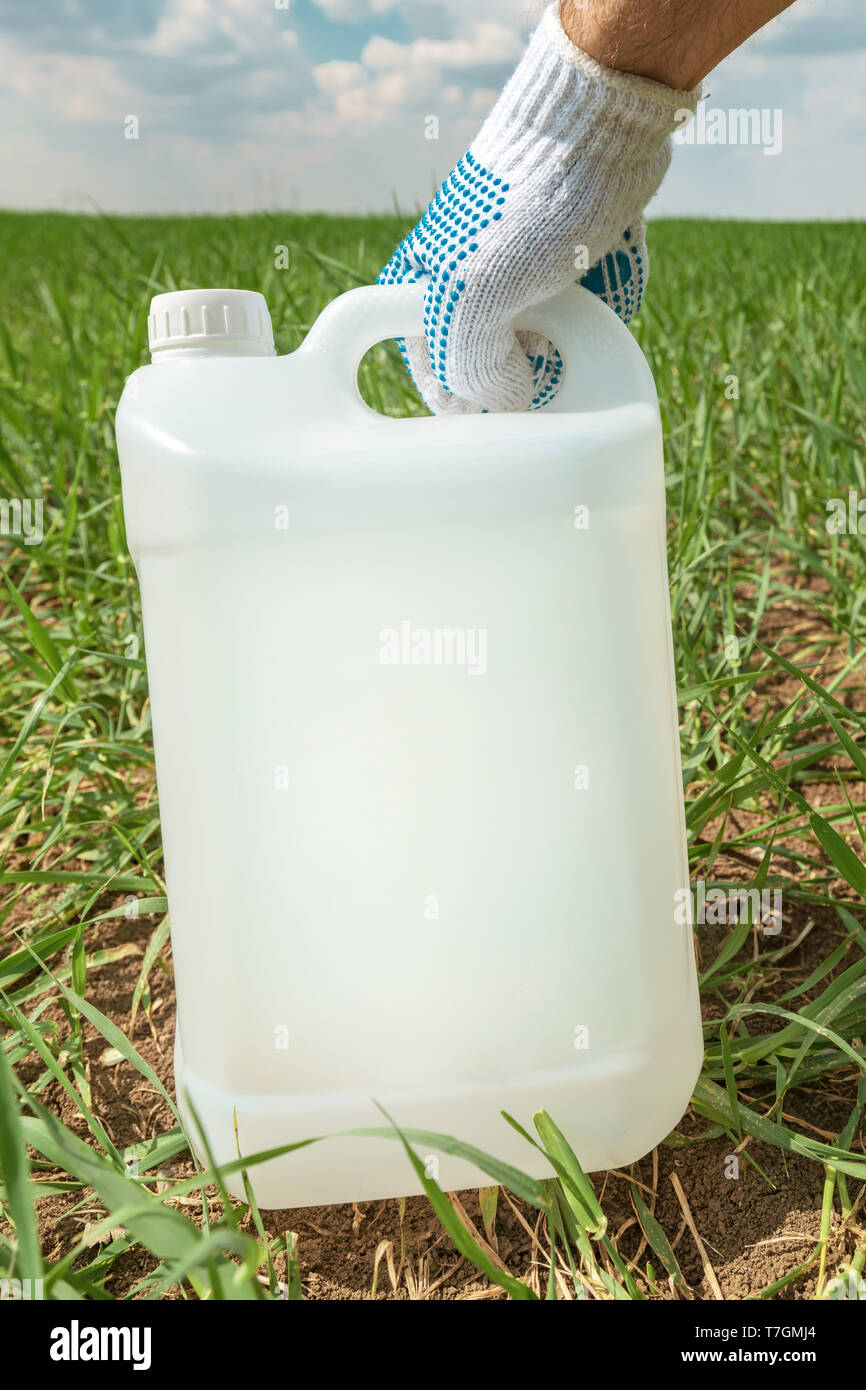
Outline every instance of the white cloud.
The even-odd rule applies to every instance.
[[[378,125],[401,110],[410,110],[423,101],[454,105],[462,99],[461,90],[453,84],[443,85],[443,73],[486,64],[500,64],[514,61],[523,52],[523,44],[513,29],[494,21],[472,23],[468,34],[447,40],[418,39],[404,45],[381,36],[370,39],[363,49],[360,62],[335,61],[321,65],[313,71],[318,90],[333,100],[333,110],[350,126]],[[496,93],[488,89],[480,102],[470,108],[476,110],[491,105]]]
[[[421,206],[471,142],[547,0],[316,0],[315,35],[321,59],[314,65],[302,49],[308,30],[270,0],[166,0],[136,9],[135,26],[96,21],[96,12],[115,18],[122,9],[70,0],[47,20],[45,6],[0,2],[0,167],[0,201],[11,205],[66,206],[70,190],[120,211],[185,211],[274,206],[375,211],[390,205],[394,191],[402,207]],[[765,159],[757,149],[680,148],[652,213],[773,217],[866,215],[866,185],[850,172],[862,167],[866,150],[866,48],[858,44],[864,0],[799,0],[791,11],[712,75],[712,104],[784,108],[784,145],[779,159]],[[329,53],[326,18],[367,22],[352,49],[350,30]],[[388,11],[408,25],[404,43],[385,38]],[[124,139],[123,119],[133,113],[141,116],[141,141]],[[439,115],[439,139],[429,139],[428,112]],[[3,17],[15,10],[16,24],[3,31]],[[476,68],[494,67],[479,79]],[[387,33],[402,32],[388,20]]]
[[[445,73],[484,64],[514,62],[524,48],[514,31],[497,22],[473,23],[469,35],[448,40],[418,39],[405,45],[379,36],[368,41],[361,55],[361,64],[325,64],[323,74],[316,70],[316,80],[321,90],[332,97],[337,114],[352,125],[368,123],[378,125],[398,111],[412,109],[422,102],[454,105],[463,98],[460,89],[453,84],[445,85],[443,79]]]
[[[470,99],[470,109],[476,111],[486,114],[491,110],[499,94],[498,90],[489,88],[477,88],[472,93]]]
[[[375,92],[370,87],[356,87],[341,93],[335,98],[335,110],[347,125],[357,130],[364,130],[383,124],[388,113],[386,107],[378,100]]]
[[[14,49],[0,39],[0,92],[7,91],[21,109],[30,108],[43,113],[54,113],[70,123],[89,122],[114,122],[120,139],[124,115],[140,111],[137,92],[121,79],[110,59],[94,55],[69,55],[57,52],[32,54]]]
[[[135,46],[142,52],[165,57],[194,56],[219,44],[230,54],[258,52],[277,35],[279,15],[272,4],[263,5],[260,0],[169,0],[153,34]]]
[[[394,7],[401,0],[313,0],[317,7],[322,10],[329,19],[334,20],[356,22],[385,12]]]
[[[367,75],[363,66],[357,62],[335,60],[318,66],[313,69],[313,76],[319,90],[328,95],[336,95],[349,89],[363,85],[366,81]]]
[[[314,75],[321,90],[332,97],[335,112],[353,134],[367,126],[380,125],[400,109],[415,103],[426,93],[436,90],[436,82],[429,73],[423,84],[419,82],[418,73],[413,76],[405,72],[386,72],[372,78],[361,65],[350,63],[332,63],[315,70]]]
[[[471,36],[442,40],[419,38],[408,44],[402,44],[380,37],[373,37],[364,48],[362,59],[366,66],[376,70],[415,69],[421,68],[456,69],[489,64],[499,64],[518,60],[524,49],[523,41],[513,29],[498,22],[474,23]]]

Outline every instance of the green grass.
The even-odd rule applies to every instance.
[[[117,1149],[92,1106],[83,1030],[92,1026],[164,1096],[162,1084],[113,1022],[88,1001],[88,973],[117,953],[99,934],[120,896],[135,895],[154,925],[135,994],[145,1014],[167,931],[146,677],[139,649],[138,592],[125,544],[112,423],[123,380],[146,356],[146,310],[151,294],[189,284],[257,287],[269,299],[279,351],[293,349],[330,298],[373,277],[407,226],[398,218],[269,217],[143,220],[0,214],[5,289],[0,329],[0,497],[44,497],[44,542],[32,548],[2,537],[0,724],[0,1014],[6,1057],[0,1068],[0,1275],[43,1279],[47,1297],[103,1297],[113,1263],[140,1242],[158,1262],[138,1292],[156,1298],[170,1289],[209,1298],[277,1297],[274,1260],[287,1258],[289,1297],[301,1293],[293,1237],[269,1237],[258,1214],[219,1200],[219,1174],[205,1173],[156,1192],[153,1173],[187,1147],[176,1125],[134,1151]],[[841,1231],[852,1268],[862,1271],[866,1249],[857,1225],[866,1167],[859,1134],[866,1092],[866,930],[863,925],[866,749],[862,691],[866,553],[862,536],[827,533],[827,500],[865,494],[866,371],[859,353],[866,314],[866,231],[862,224],[790,225],[677,222],[651,227],[652,281],[636,330],[656,375],[666,432],[672,593],[692,876],[711,885],[780,888],[789,920],[819,919],[821,951],[794,980],[779,968],[791,939],[737,924],[701,962],[708,1054],[692,1108],[698,1124],[670,1141],[686,1147],[724,1133],[735,1148],[752,1139],[806,1157],[825,1170],[820,1238],[810,1259],[763,1292],[788,1297],[808,1269],[819,1268],[818,1297],[833,1291],[828,1237]],[[647,1255],[634,1271],[619,1254],[593,1189],[549,1118],[540,1116],[537,1133],[560,1178],[543,1184],[487,1161],[487,1173],[541,1213],[565,1284],[580,1297],[639,1298],[685,1290],[676,1255],[640,1190],[631,1189]],[[34,1205],[48,1193],[95,1194],[105,1214],[103,1236],[48,1260],[38,1238]],[[536,1297],[528,1278],[503,1273],[435,1185],[425,1178],[429,1198],[459,1250],[512,1295]],[[389,412],[421,411],[392,347],[368,357],[361,382],[368,401]],[[786,1119],[803,1087],[831,1090],[849,1117],[829,1141]],[[177,1199],[213,1183],[201,1230]],[[41,1097],[48,1087],[72,1101],[79,1123],[70,1128]],[[563,1296],[562,1279],[551,1276],[539,1296]],[[290,268],[274,268],[279,246],[289,246]]]

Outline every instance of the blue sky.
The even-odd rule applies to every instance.
[[[366,212],[423,205],[471,140],[544,8],[543,0],[45,0],[0,0],[0,206],[170,212],[287,208]],[[650,214],[768,217],[865,217],[866,203],[866,5],[863,0],[797,0],[796,5],[710,75],[706,107],[719,131],[733,108],[766,108],[775,155],[754,143],[683,144]]]

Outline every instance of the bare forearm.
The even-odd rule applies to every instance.
[[[789,7],[794,0],[562,0],[561,19],[567,35],[584,51],[603,65],[655,79],[679,90],[692,90],[716,65],[768,21]]]

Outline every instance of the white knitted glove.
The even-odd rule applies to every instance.
[[[422,398],[435,414],[540,408],[557,390],[562,364],[557,353],[538,335],[521,334],[519,343],[510,325],[523,309],[557,293],[590,265],[581,283],[602,296],[627,323],[639,306],[648,271],[642,211],[662,181],[671,157],[669,136],[677,124],[675,113],[695,106],[699,93],[677,92],[653,80],[604,68],[572,43],[561,26],[558,0],[546,10],[526,53],[473,144],[378,278],[380,284],[426,280],[425,338],[400,344]]]

